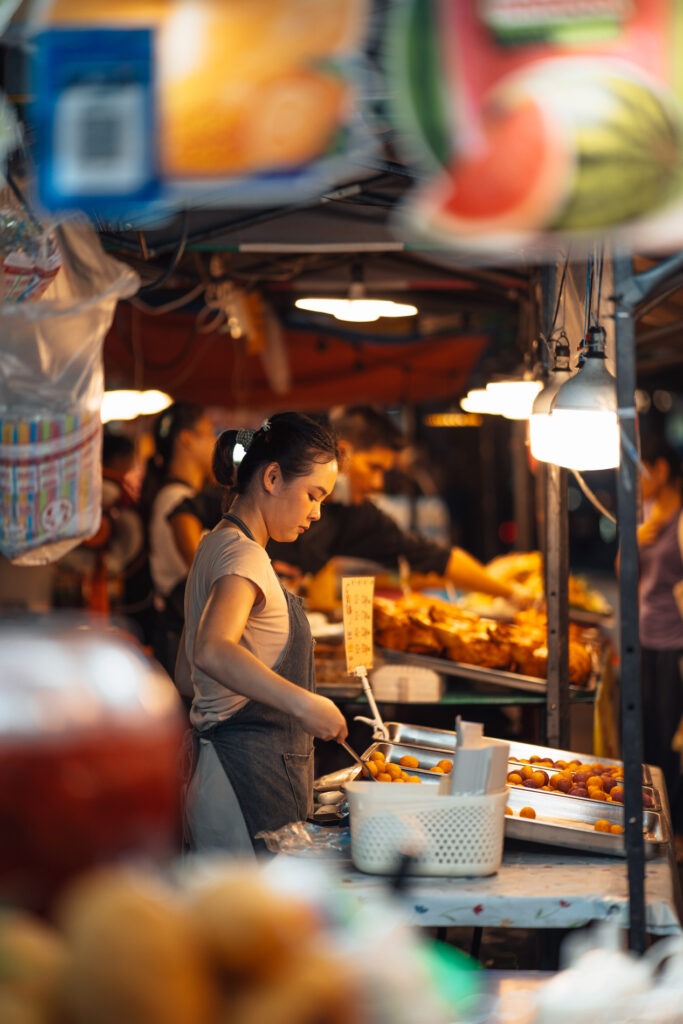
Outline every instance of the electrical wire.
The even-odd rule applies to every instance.
[[[616,517],[602,504],[594,493],[586,483],[581,474],[581,473],[573,469],[571,471],[585,497],[589,500],[600,513],[609,520],[616,525],[617,521]]]
[[[157,278],[140,288],[138,294],[146,293],[156,289],[166,282],[177,268],[184,254],[188,239],[189,229],[189,213],[187,209],[183,211],[181,232],[176,249],[168,266]]]
[[[157,306],[153,306],[140,300],[135,296],[129,300],[131,305],[150,315],[155,316],[174,311],[183,307],[191,302],[205,291],[207,285],[203,282],[202,281],[188,292],[178,298]]]
[[[549,340],[552,336],[554,332],[560,307],[560,302],[563,297],[565,281],[569,262],[569,252],[567,252],[564,263],[557,293],[555,306],[550,327],[545,337]]]

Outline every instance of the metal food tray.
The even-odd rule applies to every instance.
[[[623,826],[624,816],[624,805],[519,786],[508,786],[508,805],[513,811],[513,816],[506,816],[505,833],[508,837],[574,849],[620,856],[625,856],[624,836],[598,832],[593,829],[594,822],[601,818]],[[401,733],[403,742],[375,741],[360,755],[366,760],[376,749],[384,753],[386,759],[398,763],[404,754],[413,754],[420,763],[420,767],[405,769],[429,785],[438,785],[442,775],[428,771],[450,752],[447,748],[419,746],[405,742],[410,726]],[[643,809],[643,821],[646,858],[650,859],[663,853],[668,839],[667,826],[663,814],[656,808]],[[455,740],[455,734],[447,731],[415,727],[416,735],[425,740],[424,732],[440,734],[438,738],[452,736]],[[518,811],[525,806],[533,807],[537,814],[537,819],[518,818]],[[544,750],[552,752],[552,748],[541,748],[526,744],[510,744],[523,752],[528,748],[540,754]],[[385,723],[390,731],[402,731],[394,729],[402,723]],[[361,769],[352,769],[356,778]],[[558,757],[569,752],[557,751]],[[656,801],[659,794],[653,790]]]
[[[438,784],[443,775],[439,773],[430,772],[430,768],[436,766],[438,762],[446,757],[446,753],[440,750],[415,747],[407,744],[395,743],[384,741],[378,741],[371,744],[361,756],[364,759],[368,759],[372,753],[378,750],[384,754],[387,761],[398,763],[403,755],[411,755],[418,759],[420,764],[419,768],[404,768],[407,773],[416,775],[424,781]],[[449,760],[453,761],[453,751],[451,751]]]
[[[415,747],[438,750],[452,755],[455,749],[456,735],[454,731],[439,729],[396,722],[384,722],[390,741],[409,745]],[[607,766],[624,767],[621,760],[584,753],[549,747],[534,743],[526,743],[510,740],[509,745],[510,749],[509,760],[517,762],[524,760],[528,761],[533,756],[568,761],[577,759],[588,764],[599,762]],[[643,786],[653,787],[653,781],[649,766],[643,763]]]
[[[510,761],[530,760],[531,756],[539,756],[543,758],[549,758],[554,761],[563,760],[578,760],[585,764],[600,763],[607,766],[623,767],[623,760],[603,757],[588,753],[584,753],[543,746],[538,744],[510,741]],[[653,787],[653,781],[649,766],[643,763],[643,785]]]
[[[386,648],[378,648],[378,651],[385,660],[392,662],[401,662],[430,668],[440,674],[464,678],[477,682],[490,684],[509,689],[540,694],[547,693],[547,679],[523,675],[517,673],[453,661],[444,658],[398,651]],[[586,687],[568,686],[571,695],[584,695],[594,692],[600,674],[593,671]]]
[[[622,805],[591,800],[587,798],[558,795],[547,791],[513,787],[508,788],[508,806],[514,813],[505,817],[505,836],[509,838],[621,857],[625,856],[625,834],[617,835],[595,831],[593,824],[599,819],[605,819],[614,824],[624,825],[624,811]],[[643,810],[643,823],[645,859],[651,859],[665,853],[668,841],[667,825],[663,815],[654,810]],[[519,811],[524,807],[532,807],[536,813],[536,818],[519,817]]]

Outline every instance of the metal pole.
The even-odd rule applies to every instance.
[[[631,257],[620,253],[613,258],[613,272],[615,299],[615,353],[617,376],[618,415],[622,439],[620,464],[617,477],[617,497],[620,563],[619,582],[620,622],[620,674],[622,742],[624,763],[625,831],[630,908],[629,946],[634,952],[643,953],[646,943],[646,922],[644,888],[644,856],[642,790],[642,769],[643,753],[638,605],[637,492],[637,469],[631,454],[637,447],[635,400],[636,377],[635,366],[635,333],[632,304],[626,300],[627,289],[633,282]]]
[[[567,749],[570,742],[570,724],[568,635],[569,631],[568,598],[569,554],[567,488],[567,470],[552,464],[545,466],[545,530],[545,587],[546,591],[548,660],[546,706],[546,740],[549,745]],[[549,333],[555,304],[556,266],[548,265],[543,268],[541,278],[541,304],[544,333]]]

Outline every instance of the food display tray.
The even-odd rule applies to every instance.
[[[625,836],[595,831],[594,823],[601,818],[624,827],[624,810],[622,805],[563,795],[557,795],[549,791],[509,787],[507,805],[513,814],[506,814],[504,835],[508,838],[616,856],[625,856]],[[665,853],[669,837],[665,817],[655,810],[643,810],[644,851],[646,859],[652,859]],[[519,817],[522,808],[533,808],[536,818]]]
[[[518,786],[508,786],[508,802],[512,814],[505,816],[505,835],[511,838],[566,848],[617,856],[625,856],[624,836],[594,830],[594,823],[600,819],[623,825],[625,808],[620,804]],[[455,734],[445,730],[408,726],[401,723],[385,723],[390,734],[400,735],[400,742],[379,740],[372,743],[361,755],[365,759],[379,749],[389,761],[400,762],[402,755],[411,754],[420,762],[419,767],[405,769],[430,787],[437,785],[443,776],[428,770],[445,757],[453,759]],[[651,789],[656,806],[643,810],[643,826],[646,858],[651,859],[663,853],[669,838],[666,819],[659,806],[657,789]],[[511,768],[516,763],[512,757],[513,749],[517,757],[527,757],[529,753],[546,754],[558,761],[565,754],[568,760],[577,757],[590,763],[596,760],[592,755],[581,755],[536,745],[511,742]],[[537,818],[518,817],[522,807],[533,807]],[[352,768],[340,785],[357,778],[360,769]],[[600,759],[603,764],[621,764],[616,760]],[[422,745],[408,741],[412,738],[422,740]],[[447,745],[450,737],[452,745]]]
[[[397,722],[384,722],[390,742],[421,748],[434,749],[452,756],[455,749],[456,735],[454,731]],[[510,761],[530,760],[533,755],[542,758],[549,758],[554,761],[563,760],[569,761],[576,759],[588,764],[598,762],[608,766],[624,766],[621,760],[541,745],[510,740]],[[643,764],[643,786],[653,787],[653,781],[649,765]]]
[[[523,675],[517,673],[453,661],[444,658],[398,651],[386,648],[378,648],[378,652],[386,661],[417,665],[429,668],[444,675],[467,679],[472,681],[524,692],[543,694],[547,693],[547,679]],[[582,687],[569,685],[569,693],[574,696],[592,694],[595,690],[601,673],[594,670],[586,686]]]

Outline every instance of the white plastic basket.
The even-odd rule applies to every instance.
[[[389,874],[397,869],[402,853],[409,852],[414,858],[408,873],[416,875],[481,876],[493,874],[498,870],[502,859],[507,788],[483,795],[465,796],[440,795],[417,785],[362,782],[353,782],[346,785],[350,811],[351,855],[355,867],[370,874]]]

